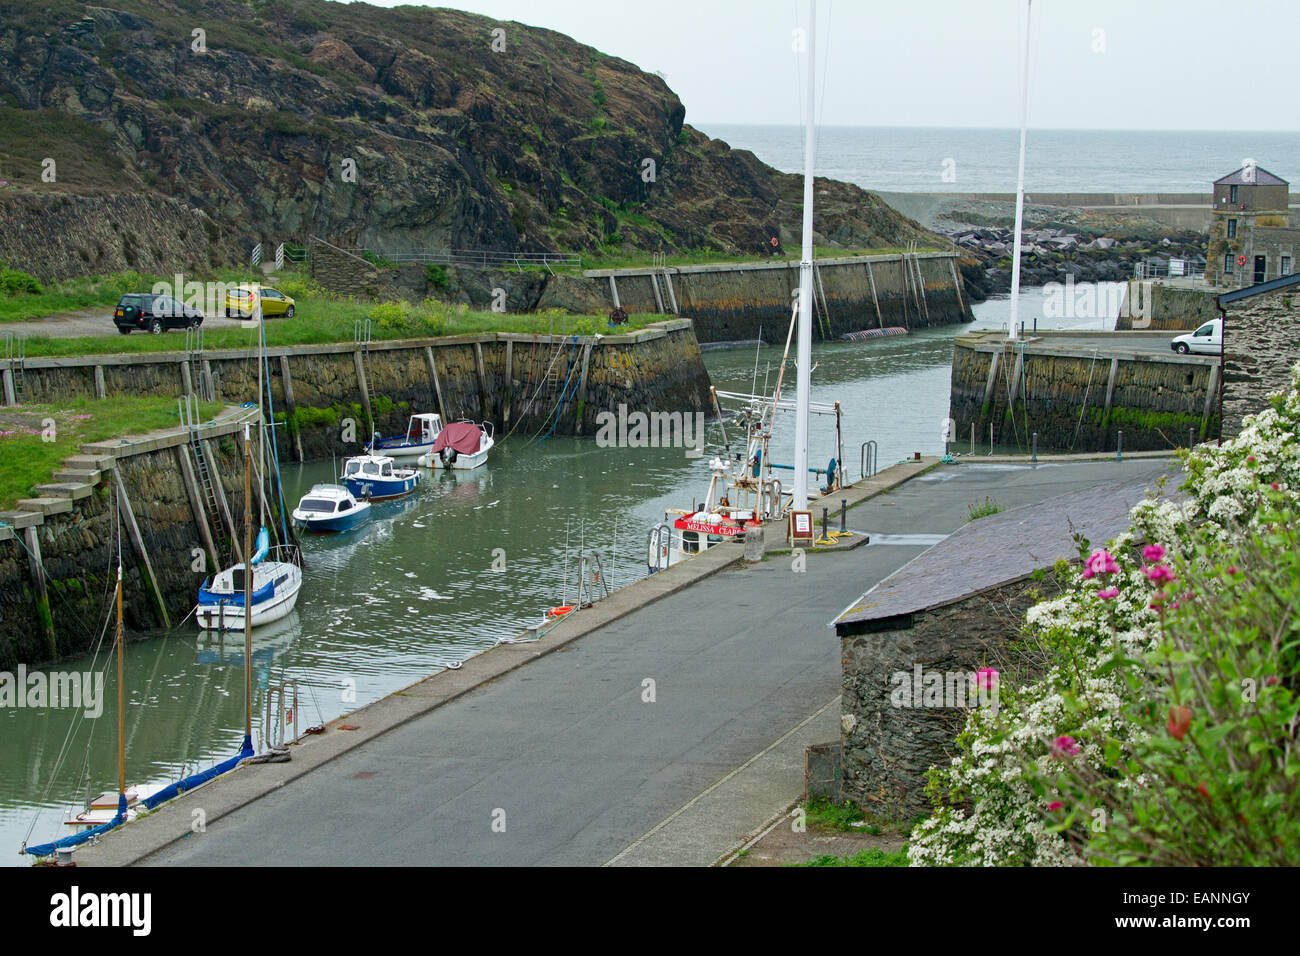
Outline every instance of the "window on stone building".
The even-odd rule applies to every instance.
[[[1237,219],[1229,219],[1227,222],[1227,238],[1232,239],[1236,237],[1237,231]]]
[[[1224,273],[1230,275],[1234,273],[1234,263],[1232,254],[1230,253],[1225,255],[1224,264]]]
[[[1279,276],[1283,276],[1290,275],[1292,271],[1292,257],[1288,255],[1280,255]]]
[[[1230,185],[1230,194],[1229,201],[1234,204],[1239,202],[1238,195],[1238,185]]]

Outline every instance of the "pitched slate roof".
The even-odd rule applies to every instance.
[[[1021,580],[1040,568],[1048,568],[1060,559],[1075,560],[1079,554],[1072,535],[1076,530],[1098,547],[1130,527],[1130,509],[1146,497],[1153,484],[1149,477],[1116,484],[1109,483],[972,521],[877,584],[836,620],[836,628],[925,611],[951,604],[982,591]],[[1169,490],[1169,497],[1182,497]]]
[[[1245,166],[1215,181],[1215,185],[1290,185],[1287,181],[1258,166],[1254,167],[1255,178],[1252,182],[1244,178]]]

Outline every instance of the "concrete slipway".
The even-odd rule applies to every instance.
[[[538,643],[500,646],[333,722],[325,734],[294,747],[291,763],[246,766],[76,853],[83,865],[706,865],[722,858],[790,806],[803,793],[803,747],[838,735],[839,642],[828,622],[861,593],[925,549],[922,543],[877,545],[808,555],[805,573],[793,573],[791,556],[778,553],[746,567],[740,546],[725,545],[630,586],[556,627]],[[1155,457],[1125,460],[937,465],[934,459],[896,465],[848,492],[850,527],[887,541],[948,534],[965,522],[969,505],[990,495],[1009,508],[1113,481],[1149,477],[1152,487],[1171,464]],[[778,533],[768,530],[768,548],[784,548]],[[654,702],[645,701],[646,679],[654,681]]]

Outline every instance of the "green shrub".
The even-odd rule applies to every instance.
[[[1300,821],[1295,813],[1300,765],[1294,750],[1300,707],[1296,692],[1300,666],[1300,371],[1295,368],[1289,392],[1271,399],[1271,408],[1246,418],[1239,434],[1219,447],[1207,444],[1182,454],[1188,478],[1183,501],[1155,495],[1132,509],[1132,528],[1099,551],[1078,539],[1089,566],[1062,562],[1056,573],[1064,593],[1029,609],[1022,645],[1042,660],[1034,674],[1000,680],[998,707],[970,711],[953,759],[929,770],[934,813],[913,830],[908,857],[916,865],[1294,865],[1300,862]]]
[[[426,280],[430,287],[438,289],[444,289],[448,286],[449,278],[446,268],[444,266],[435,264],[427,264],[424,269]]]
[[[44,289],[34,277],[26,273],[8,268],[0,262],[0,291],[9,294],[29,294],[38,295],[43,293]]]

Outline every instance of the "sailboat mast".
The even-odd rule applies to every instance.
[[[124,733],[125,729],[124,712],[124,643],[121,551],[119,542],[116,594],[116,636],[118,715],[119,773],[119,794],[125,795],[125,752]]]
[[[1020,130],[1017,189],[1014,232],[1008,339],[1018,338],[1018,301],[1020,285],[1024,198],[1024,181],[1026,146],[1028,84],[1030,49],[1030,18],[1032,10],[1032,0],[1026,0],[1025,46],[1022,79],[1020,119]]]
[[[253,502],[251,486],[251,444],[249,427],[246,423],[244,432],[245,484],[245,555],[244,588],[245,655],[246,727],[246,740],[251,741],[252,682],[251,677],[252,627],[251,621],[252,613],[253,555],[252,516]]]
[[[813,228],[815,132],[815,102],[816,0],[809,0],[809,17],[807,51],[807,107],[805,139],[803,212],[798,331],[796,361],[797,374],[794,470],[795,474],[791,506],[793,510],[806,510],[808,499],[809,422],[812,327]]]

